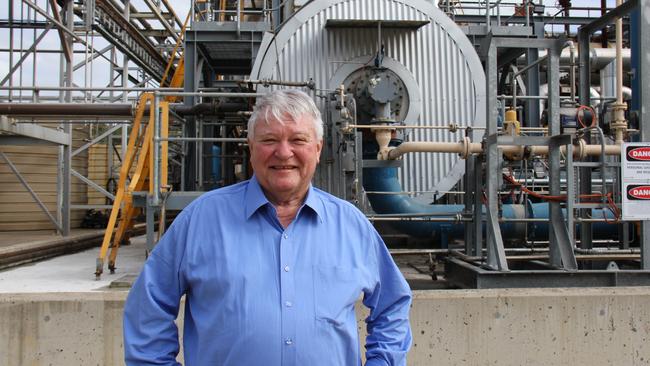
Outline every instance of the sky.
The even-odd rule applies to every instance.
[[[53,53],[40,53],[36,60],[36,72],[33,71],[34,60],[31,56],[23,63],[23,67],[15,73],[13,81],[14,85],[41,85],[54,86],[58,85],[60,62],[60,55]],[[92,65],[86,68],[82,67],[74,73],[75,84],[82,86],[106,86],[109,80],[110,70],[108,61],[100,58],[95,60]],[[0,19],[4,20],[8,19],[9,2],[13,1],[15,18],[26,18],[34,19],[34,11],[20,0],[9,0],[0,5]],[[22,29],[14,29],[13,36],[14,49],[29,48],[42,30]],[[59,49],[60,45],[58,34],[55,30],[51,30],[39,44],[38,49]],[[16,64],[20,56],[19,52],[14,52],[14,59],[10,60],[9,52],[1,52],[0,53],[0,80],[4,78],[9,70],[10,61]],[[181,21],[185,19],[190,5],[190,0],[169,0]],[[100,36],[96,37],[81,35],[97,49],[102,49],[109,44]],[[10,31],[6,29],[0,29],[0,49],[4,50],[9,48],[10,40]],[[571,0],[572,6],[577,7],[596,7],[600,5],[600,0]],[[557,11],[550,7],[556,6],[557,2],[553,0],[541,0],[547,7],[546,14],[551,15]],[[142,0],[130,0],[136,7],[144,12],[146,8]],[[74,55],[75,64],[84,61],[86,54],[82,52]],[[28,0],[35,1],[43,10],[48,6],[48,0]],[[503,0],[502,3],[521,3],[521,0]],[[83,51],[86,49],[80,44],[76,44],[75,50]],[[607,0],[610,7],[615,5],[615,0]],[[36,20],[43,20],[43,16],[37,15]],[[0,95],[7,95],[6,91],[0,90]],[[117,60],[120,65],[122,57],[118,55]],[[42,91],[41,96],[49,94]],[[577,10],[572,13],[578,15]],[[134,63],[129,66],[134,67]]]

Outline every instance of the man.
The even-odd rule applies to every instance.
[[[318,110],[309,96],[301,91],[279,90],[259,98],[248,125],[248,138],[254,175],[251,180],[206,193],[187,207],[176,219],[149,257],[127,300],[124,321],[125,356],[128,365],[176,365],[175,359],[179,349],[176,323],[181,295],[186,295],[184,325],[184,358],[187,365],[357,365],[361,363],[354,305],[361,293],[371,315],[367,318],[366,365],[405,365],[411,338],[408,316],[411,298],[408,286],[392,260],[382,240],[367,219],[352,205],[310,186],[322,147],[323,124]]]

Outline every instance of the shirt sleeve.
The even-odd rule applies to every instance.
[[[370,309],[370,314],[366,319],[368,335],[366,341],[366,366],[406,366],[406,355],[411,345],[412,336],[409,321],[409,313],[411,301],[411,291],[403,276],[397,267],[383,241],[374,228],[370,227],[371,233],[371,241],[375,247],[376,257],[376,266],[374,270],[376,277],[374,288],[364,294],[363,304]]]
[[[174,321],[178,315],[180,300],[186,289],[181,270],[188,223],[188,215],[181,213],[158,243],[145,263],[143,269],[134,284],[128,296],[125,306],[123,325],[125,359],[126,365],[181,365],[175,361],[179,351],[178,329]]]

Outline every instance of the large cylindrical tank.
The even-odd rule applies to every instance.
[[[400,113],[398,120],[410,125],[427,126],[446,126],[453,123],[463,126],[485,126],[485,76],[478,56],[472,44],[458,26],[428,0],[320,0],[309,2],[289,18],[277,33],[269,35],[263,40],[250,78],[298,81],[314,80],[316,88],[313,94],[321,96],[338,87],[352,74],[374,63],[378,53],[382,56],[381,65],[399,76],[403,82],[408,100],[408,108]],[[454,185],[464,172],[464,163],[454,154],[414,153],[405,157],[399,176],[404,189],[410,191],[447,191]],[[441,130],[414,129],[407,132],[407,140],[453,142],[462,138],[462,131],[451,133]],[[326,162],[321,167],[316,184],[324,185],[329,173],[321,171],[328,168]],[[326,116],[326,103],[323,98],[316,98],[321,104],[322,113]],[[484,132],[480,130],[473,133],[473,139],[477,141]]]

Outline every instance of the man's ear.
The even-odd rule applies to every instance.
[[[323,140],[324,139],[320,139],[317,144],[317,152],[318,150],[317,159],[317,163],[321,162],[320,161],[320,157],[322,152]]]

